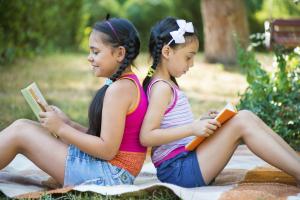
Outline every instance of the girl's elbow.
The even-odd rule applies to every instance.
[[[142,134],[140,136],[140,141],[141,145],[147,147],[151,147],[151,143],[150,143],[148,138],[144,136],[146,135]]]
[[[106,154],[102,156],[102,159],[109,161],[115,158],[117,154],[117,151],[108,151],[105,153]]]
[[[98,155],[96,157],[100,158],[98,159],[102,159],[104,160],[109,161],[115,158],[118,153],[118,150],[116,150],[112,148],[106,148],[106,151],[98,152]]]

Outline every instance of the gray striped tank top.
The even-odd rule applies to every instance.
[[[191,123],[194,121],[193,113],[192,113],[190,105],[186,96],[178,87],[165,80],[161,79],[155,79],[151,81],[148,87],[147,92],[148,100],[150,93],[151,89],[154,84],[160,81],[167,83],[171,88],[173,92],[173,98],[165,113],[160,125],[160,128],[164,129],[174,127],[180,126]],[[195,136],[184,138],[173,142],[152,148],[152,153],[151,157],[154,164],[156,165],[162,161],[167,156],[173,151],[178,148],[184,146],[192,140]]]

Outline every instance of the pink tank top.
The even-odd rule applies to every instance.
[[[115,158],[109,161],[112,164],[125,169],[135,176],[140,172],[146,156],[146,152],[147,148],[141,145],[139,138],[141,126],[145,115],[147,110],[148,103],[147,98],[142,87],[138,78],[134,73],[132,73],[123,75],[120,79],[128,79],[132,80],[135,84],[137,88],[138,92],[138,97],[137,102],[133,109],[128,112],[126,117],[125,124],[124,132],[119,151]]]

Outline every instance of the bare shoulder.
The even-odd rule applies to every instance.
[[[127,79],[121,79],[119,80],[114,82],[108,87],[107,92],[107,96],[112,96],[115,98],[121,98],[123,101],[127,99],[130,100],[133,95],[136,91],[136,87],[135,83],[131,80]]]
[[[172,96],[172,90],[171,86],[167,83],[163,81],[158,81],[152,86],[149,99],[155,99],[166,100],[170,101],[170,100]]]

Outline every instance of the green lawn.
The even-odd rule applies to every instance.
[[[68,114],[73,120],[86,125],[87,123],[87,112],[89,104],[95,92],[103,83],[103,79],[94,78],[91,72],[90,67],[85,54],[65,53],[67,54],[56,54],[30,59],[22,59],[18,60],[12,65],[0,66],[0,114],[0,131],[16,119],[21,118],[25,118],[36,119],[20,93],[20,89],[26,86],[33,81],[37,82],[42,92],[50,104],[56,105]],[[223,66],[218,64],[204,64],[202,54],[198,54],[196,58],[194,66],[188,73],[178,80],[180,86],[186,93],[190,100],[195,117],[200,115],[210,109],[219,109],[223,107],[227,101],[238,102],[238,92],[243,92],[247,85],[243,74],[236,70],[225,71]],[[135,194],[118,197],[110,197],[98,195],[87,196],[88,194],[73,194],[64,196],[71,199],[89,199],[92,197],[94,199],[173,199],[177,197],[169,190],[165,189],[155,189]],[[135,70],[142,79],[146,73],[149,63],[147,63],[148,57],[146,54],[142,54],[136,61],[136,65],[141,67]],[[52,197],[46,196],[42,199],[55,199]],[[269,55],[261,57],[271,59]],[[0,194],[0,199],[5,197]]]
[[[103,80],[94,77],[90,70],[90,67],[85,54],[80,54],[68,53],[66,54],[54,54],[29,60],[29,59],[19,60],[12,65],[4,66],[0,66],[0,114],[0,130],[12,123],[15,119],[24,118],[35,119],[34,115],[27,105],[20,92],[21,89],[33,81],[37,82],[42,92],[50,104],[56,105],[64,111],[74,120],[85,125],[87,124],[87,112],[89,104],[96,90],[101,87]],[[221,65],[206,64],[202,62],[202,56],[198,55],[195,62],[195,65],[186,75],[179,79],[179,84],[189,97],[196,117],[211,108],[219,109],[228,101],[238,102],[237,91],[243,91],[246,85],[244,76],[237,72],[226,72]],[[146,67],[149,66],[147,55],[142,54],[137,61],[136,65],[141,67],[136,69],[139,76],[142,80],[147,70]]]

